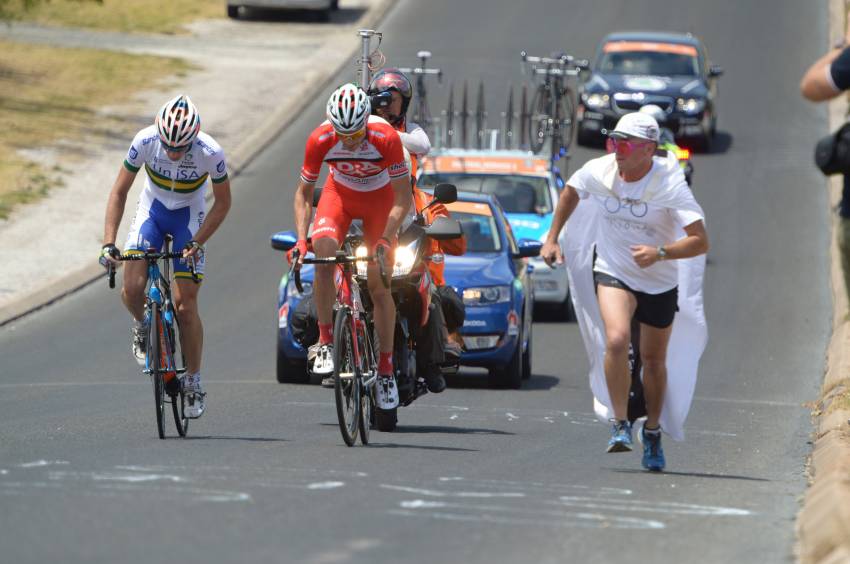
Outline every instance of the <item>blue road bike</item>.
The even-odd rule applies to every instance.
[[[170,403],[177,431],[180,437],[185,437],[188,429],[188,419],[185,414],[187,398],[182,386],[182,376],[185,372],[185,361],[179,343],[180,332],[179,324],[171,295],[171,259],[182,259],[182,252],[170,252],[172,237],[166,236],[163,253],[152,248],[142,253],[123,254],[116,258],[120,261],[137,261],[142,260],[147,262],[147,284],[145,302],[145,317],[148,322],[149,332],[146,345],[143,373],[150,375],[152,381],[156,406],[156,417],[159,439],[165,439],[165,404]],[[109,288],[115,288],[115,268],[108,268]],[[198,280],[192,259],[189,266],[194,280]],[[162,268],[158,265],[162,261]]]

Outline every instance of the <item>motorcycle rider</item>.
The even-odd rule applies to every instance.
[[[462,301],[450,286],[446,286],[444,278],[444,262],[440,259],[444,254],[461,255],[466,252],[466,242],[463,238],[445,241],[430,241],[429,255],[437,259],[428,261],[428,267],[435,289],[432,293],[432,307],[425,326],[421,327],[416,323],[419,330],[416,336],[417,373],[423,375],[430,393],[441,393],[446,385],[439,366],[445,362],[447,352],[456,358],[460,357],[460,349],[455,343],[449,340],[446,319],[459,320],[462,327],[464,314]],[[413,95],[413,88],[409,79],[398,69],[388,68],[377,73],[371,82],[368,91],[374,113],[388,121],[397,131],[409,156],[414,205],[406,225],[415,215],[424,211],[426,223],[431,224],[438,216],[449,217],[449,212],[443,205],[438,203],[425,210],[434,198],[416,187],[415,182],[419,158],[425,156],[432,148],[427,134],[419,124],[407,121],[406,114]]]

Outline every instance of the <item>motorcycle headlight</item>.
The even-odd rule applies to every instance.
[[[698,113],[704,109],[706,100],[697,98],[679,98],[677,101],[677,109],[685,113],[692,114]]]
[[[510,286],[500,286],[478,287],[466,288],[463,292],[463,300],[464,304],[473,306],[480,305],[487,305],[499,303],[505,303],[510,301]]]
[[[293,297],[300,298],[308,296],[312,294],[312,282],[302,281],[303,292],[299,292],[297,288],[293,279],[288,282],[287,289],[287,295]]]
[[[596,93],[591,94],[583,94],[582,99],[585,105],[589,108],[605,108],[609,107],[610,103],[610,98],[608,94]]]
[[[395,262],[393,272],[393,277],[408,275],[413,266],[415,259],[415,248],[413,244],[406,246],[398,247],[395,252]]]

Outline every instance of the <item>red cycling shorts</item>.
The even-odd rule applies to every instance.
[[[316,240],[325,237],[332,238],[341,244],[353,219],[362,219],[365,239],[370,248],[383,236],[387,220],[394,201],[394,190],[389,184],[377,190],[366,192],[355,191],[339,185],[329,179],[324,188],[318,205],[315,219],[313,224],[312,239]]]

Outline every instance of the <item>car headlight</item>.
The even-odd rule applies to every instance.
[[[701,112],[705,107],[705,100],[697,98],[678,98],[676,104],[678,110],[689,114],[693,114]]]
[[[463,289],[463,301],[465,305],[485,305],[509,302],[511,297],[511,290],[510,286],[505,285],[503,286],[476,287]]]
[[[303,292],[299,291],[295,284],[294,279],[288,282],[287,291],[287,295],[291,297],[300,298],[308,296],[312,294],[312,282],[302,281]]]
[[[605,108],[609,107],[610,103],[610,98],[608,94],[596,93],[591,94],[583,94],[582,99],[585,105],[590,108]]]

